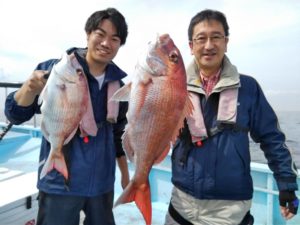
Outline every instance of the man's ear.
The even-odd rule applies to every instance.
[[[90,33],[86,33],[86,40],[89,41]]]
[[[225,52],[227,52],[227,45],[229,41],[229,38],[227,37],[225,37],[225,43],[226,41],[225,45],[226,44],[225,48]]]
[[[193,43],[194,42],[190,41],[189,42],[190,52],[192,56],[193,54]]]

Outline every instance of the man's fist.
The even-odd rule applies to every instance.
[[[281,212],[282,216],[286,219],[290,219],[291,218],[295,215],[297,214],[298,207],[299,205],[299,201],[296,195],[295,196],[295,191],[280,191],[279,194],[279,200],[281,208]]]

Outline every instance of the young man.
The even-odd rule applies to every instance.
[[[117,81],[123,86],[122,80],[127,74],[115,65],[112,61],[121,46],[125,44],[128,32],[127,24],[122,14],[113,7],[93,13],[88,19],[85,26],[87,38],[87,48],[71,48],[66,53],[74,55],[82,67],[88,83],[95,121],[98,127],[98,131],[96,137],[89,137],[88,143],[77,133],[67,146],[67,151],[65,151],[70,177],[67,184],[59,172],[54,169],[43,178],[38,180],[37,186],[40,192],[39,199],[39,209],[37,221],[37,225],[79,225],[81,209],[85,214],[84,225],[110,225],[115,224],[112,210],[114,194],[115,168],[116,156],[121,171],[123,188],[129,183],[129,176],[126,159],[121,142],[121,138],[126,122],[127,103],[120,103],[119,112],[117,122],[113,124],[106,120],[109,82]],[[40,107],[37,102],[38,97],[46,82],[45,74],[51,71],[52,66],[59,61],[55,59],[40,63],[30,77],[19,90],[7,96],[5,111],[7,117],[13,124],[19,124],[28,120],[36,113],[40,113]],[[40,162],[45,161],[49,155],[50,145],[43,137],[41,147]],[[39,176],[43,166],[42,162],[39,171]]]
[[[296,180],[297,171],[290,152],[285,143],[285,136],[279,128],[277,117],[269,104],[256,80],[249,76],[239,74],[235,66],[231,64],[225,53],[227,49],[229,30],[225,15],[221,12],[210,10],[205,10],[192,17],[188,30],[189,44],[194,59],[187,69],[188,90],[191,94],[195,113],[186,119],[186,124],[177,142],[174,146],[172,154],[172,181],[174,185],[170,205],[165,224],[224,225],[251,224],[251,217],[249,213],[253,191],[253,185],[250,170],[249,132],[254,142],[259,142],[277,182],[282,216],[286,219],[290,219],[297,213],[298,201],[294,191],[298,189]]]

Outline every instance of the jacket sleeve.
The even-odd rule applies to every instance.
[[[278,121],[278,119],[274,111],[268,102],[259,84],[255,80],[252,90],[252,99],[250,127],[250,134],[252,138],[255,142],[260,143],[260,147],[263,151],[268,163],[269,168],[273,171],[276,182],[279,190],[289,190],[291,191],[298,190],[297,180],[297,169],[293,161],[292,156],[290,150],[286,144],[285,135],[281,130]]]
[[[38,104],[38,96],[37,95],[33,103],[29,106],[23,107],[25,106],[19,106],[15,100],[14,97],[16,91],[14,91],[7,96],[5,103],[5,107],[4,111],[7,118],[10,122],[17,125],[25,122],[29,120],[33,117],[35,113],[40,113],[40,107]],[[58,60],[56,59],[51,59],[46,61],[39,64],[38,65],[35,70],[51,70],[53,66]]]
[[[36,112],[40,112],[39,107],[37,103],[38,99],[38,97],[36,97],[32,105],[26,107],[20,106],[17,103],[14,98],[15,92],[11,92],[7,97],[5,103],[5,110],[4,110],[6,118],[12,123],[18,125],[27,121],[31,119]]]
[[[124,132],[125,126],[127,124],[127,120],[126,115],[128,108],[128,102],[120,102],[119,114],[118,116],[117,123],[113,125],[114,139],[114,141],[116,149],[116,156],[117,158],[122,156],[126,154],[125,153],[122,146],[122,136]]]

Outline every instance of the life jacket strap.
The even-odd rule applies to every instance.
[[[227,123],[219,123],[217,126],[212,128],[208,130],[208,136],[211,137],[225,130],[231,130],[235,132],[249,132],[249,128],[241,126],[240,125],[235,123],[231,124]]]

